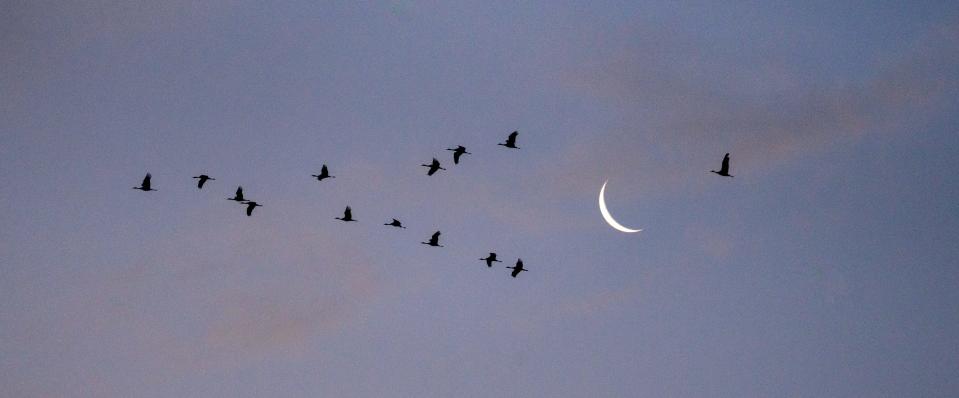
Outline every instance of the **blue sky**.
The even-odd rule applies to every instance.
[[[959,269],[957,259],[959,169],[959,14],[950,2],[659,3],[611,2],[380,2],[376,3],[146,2],[64,4],[14,1],[0,5],[0,387],[13,396],[196,397],[223,396],[668,396],[951,397],[959,393]],[[607,205],[620,223],[645,230],[637,235],[617,233],[601,220],[595,197],[607,178]],[[247,218],[241,206],[225,200],[238,185],[264,206]],[[732,154],[732,180],[710,174],[727,151]],[[420,165],[434,156],[451,168],[428,178]],[[454,167],[446,148],[463,144],[473,153]],[[513,280],[504,267],[518,258],[531,270]],[[496,146],[513,130],[520,130],[517,152]],[[320,183],[310,179],[324,162],[338,178]],[[506,263],[489,270],[478,259],[495,250]],[[420,245],[434,230],[443,230],[443,249]],[[132,191],[148,171],[158,192]],[[190,177],[202,172],[217,178],[199,191]],[[359,224],[333,220],[350,204]],[[381,226],[395,216],[407,230]]]

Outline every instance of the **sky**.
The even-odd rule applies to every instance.
[[[314,397],[318,396],[441,397],[537,396],[706,397],[953,397],[959,395],[959,158],[959,10],[953,2],[819,1],[793,2],[436,2],[87,1],[73,3],[13,0],[0,3],[0,389],[12,397]],[[644,231],[629,235],[614,230],[600,217],[596,196],[605,181],[607,206],[621,224]],[[262,206],[247,218],[243,206],[226,200],[239,185]],[[729,151],[734,179],[711,174]],[[428,178],[422,165],[434,156],[449,169]],[[471,153],[454,167],[448,147],[464,144]],[[497,146],[512,130],[519,130],[518,151]],[[530,270],[513,279],[506,268],[519,257]],[[156,192],[131,191],[149,171]],[[490,270],[479,259],[492,250],[504,261]],[[203,173],[217,178],[198,191],[192,177]],[[439,229],[443,249],[420,245]],[[348,204],[359,223],[335,221]],[[311,181],[324,163],[336,179]],[[395,216],[409,229],[382,226]]]

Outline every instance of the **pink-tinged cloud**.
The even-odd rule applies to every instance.
[[[627,46],[607,59],[593,62],[580,69],[566,71],[559,80],[567,87],[598,102],[618,118],[604,128],[581,132],[556,161],[557,166],[550,176],[590,191],[597,176],[620,177],[654,191],[695,188],[692,177],[717,166],[724,152],[733,153],[733,171],[755,176],[812,152],[869,134],[907,132],[923,126],[930,114],[940,110],[939,99],[959,93],[959,84],[951,73],[959,67],[959,23],[934,26],[914,40],[906,50],[890,52],[854,78],[813,81],[773,59],[761,60],[752,66],[729,62],[720,55],[704,55],[708,44],[665,38],[666,42],[644,42],[635,46]]]
[[[94,327],[107,333],[121,333],[116,345],[126,348],[124,354],[156,371],[158,378],[211,369],[230,368],[266,358],[294,358],[309,352],[312,344],[334,337],[343,327],[356,319],[356,313],[379,294],[378,282],[371,268],[372,261],[365,253],[341,235],[290,225],[278,229],[264,212],[257,228],[239,228],[232,220],[204,226],[192,231],[177,231],[144,250],[144,260],[132,264],[91,287],[76,304],[78,311],[96,315],[78,320],[80,329]],[[221,258],[224,264],[196,262],[195,251],[205,251],[204,258]],[[202,238],[217,234],[216,241]],[[250,223],[248,219],[237,217],[239,221]]]

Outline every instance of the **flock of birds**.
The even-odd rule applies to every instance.
[[[226,199],[246,205],[246,216],[252,216],[254,209],[263,205],[251,200],[247,200],[244,195],[242,186],[238,186],[234,196]],[[460,145],[455,148],[447,148],[447,150],[452,151],[454,164],[459,164],[461,156],[470,154],[464,146]],[[421,165],[428,168],[427,175],[432,176],[439,170],[446,170],[434,156],[431,163]],[[147,173],[139,186],[132,188],[143,191],[158,191],[151,186],[151,174]],[[497,144],[507,148],[520,149],[516,145],[516,139],[519,131],[515,131],[510,134],[505,142]],[[515,279],[522,271],[528,271],[524,266],[522,259],[518,259],[513,267],[505,267],[512,270],[511,275]],[[329,173],[328,167],[324,163],[319,174],[310,175],[318,181],[336,177]],[[420,243],[434,247],[445,247],[438,243],[442,232],[436,231],[431,236],[429,240]],[[353,218],[351,206],[347,206],[344,211],[343,216],[334,218],[345,222],[358,222]],[[197,188],[202,189],[207,182],[216,179],[205,174],[192,177],[198,180]],[[496,252],[490,252],[486,258],[481,258],[489,268],[493,268],[493,262],[503,262],[498,260]],[[406,229],[398,219],[393,218],[390,222],[383,224],[387,226]]]
[[[246,205],[246,215],[251,217],[255,208],[263,206],[255,201],[245,199],[242,186],[238,186],[233,198],[226,199]],[[734,177],[729,172],[729,153],[725,153],[720,170],[709,170],[723,177]],[[427,175],[431,176],[440,170],[447,170],[441,166],[441,162],[434,157],[431,163],[420,165],[428,168]],[[447,150],[452,151],[454,164],[458,164],[462,155],[469,155],[465,147],[460,145],[455,148],[447,148]],[[516,146],[517,130],[510,134],[505,142],[497,144],[507,148],[520,149]],[[522,259],[518,259],[513,267],[505,267],[512,270],[511,276],[515,278],[523,271],[529,271],[524,267]],[[151,174],[147,173],[140,186],[132,188],[144,191],[157,191],[151,187]],[[436,231],[431,236],[429,240],[420,243],[434,247],[445,247],[438,243],[442,232]],[[328,167],[324,163],[319,174],[310,175],[320,181],[335,177],[329,173]],[[345,222],[356,222],[357,220],[353,218],[351,206],[347,206],[344,211],[343,216],[334,218]],[[496,252],[490,252],[488,256],[479,260],[484,261],[488,267],[492,268],[494,262],[503,262],[498,260]],[[215,179],[205,174],[192,177],[198,180],[197,188],[202,189],[206,182]],[[405,229],[400,220],[393,218],[390,222],[383,225]]]

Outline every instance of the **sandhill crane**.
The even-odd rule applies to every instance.
[[[151,174],[147,173],[141,183],[141,186],[137,187],[132,187],[132,189],[136,189],[144,191],[155,191],[157,190],[151,188]]]
[[[482,258],[479,260],[484,260],[486,263],[488,267],[492,267],[492,263],[495,262],[503,262],[498,260],[497,259],[497,254],[493,252],[490,252],[488,257],[486,258]]]
[[[251,216],[253,211],[256,207],[261,207],[264,205],[261,205],[254,201],[248,201],[246,202],[247,206],[246,212],[247,216]]]
[[[513,267],[507,267],[505,268],[512,269],[513,269],[511,276],[514,278],[518,276],[522,271],[529,271],[523,267],[523,263],[521,259],[518,259],[515,266]]]
[[[352,216],[351,207],[347,206],[344,212],[344,213],[343,217],[335,217],[336,219],[344,221],[345,222],[356,221],[358,220],[353,219]]]
[[[328,169],[326,164],[323,164],[319,175],[313,175],[311,176],[317,178],[318,181],[322,181],[323,179],[330,178],[335,178],[335,176],[333,176],[329,175]]]
[[[447,150],[455,152],[453,154],[454,164],[458,164],[461,155],[466,154],[472,154],[468,152],[467,152],[465,147],[461,145],[460,145],[455,148],[447,148]]]
[[[232,200],[240,203],[244,203],[248,201],[244,199],[244,198],[242,186],[238,186],[234,197],[232,198],[227,198],[227,200]]]
[[[446,169],[440,166],[440,162],[435,158],[433,158],[431,164],[427,165],[428,164],[423,164],[420,166],[429,167],[428,176],[432,176],[437,170],[446,170]]]
[[[211,180],[215,180],[215,178],[210,177],[204,174],[199,175],[201,176],[196,176],[192,177],[195,179],[199,179],[197,187],[199,188],[197,189],[202,189],[206,181]]]
[[[443,246],[438,244],[439,238],[441,234],[441,232],[440,231],[436,231],[432,236],[428,242],[422,242],[420,243],[425,244],[430,246],[434,246],[443,247]]]
[[[407,227],[402,226],[401,222],[395,218],[394,217],[390,223],[383,224],[387,226],[391,226],[405,229]]]
[[[505,143],[498,143],[498,145],[504,146],[508,148],[518,149],[520,148],[515,146],[515,142],[518,135],[518,131],[515,131],[510,134]]]
[[[721,168],[719,171],[711,170],[710,171],[717,174],[721,176],[729,177],[733,177],[735,176],[729,174],[729,159],[730,161],[729,153],[726,153],[723,159]]]

